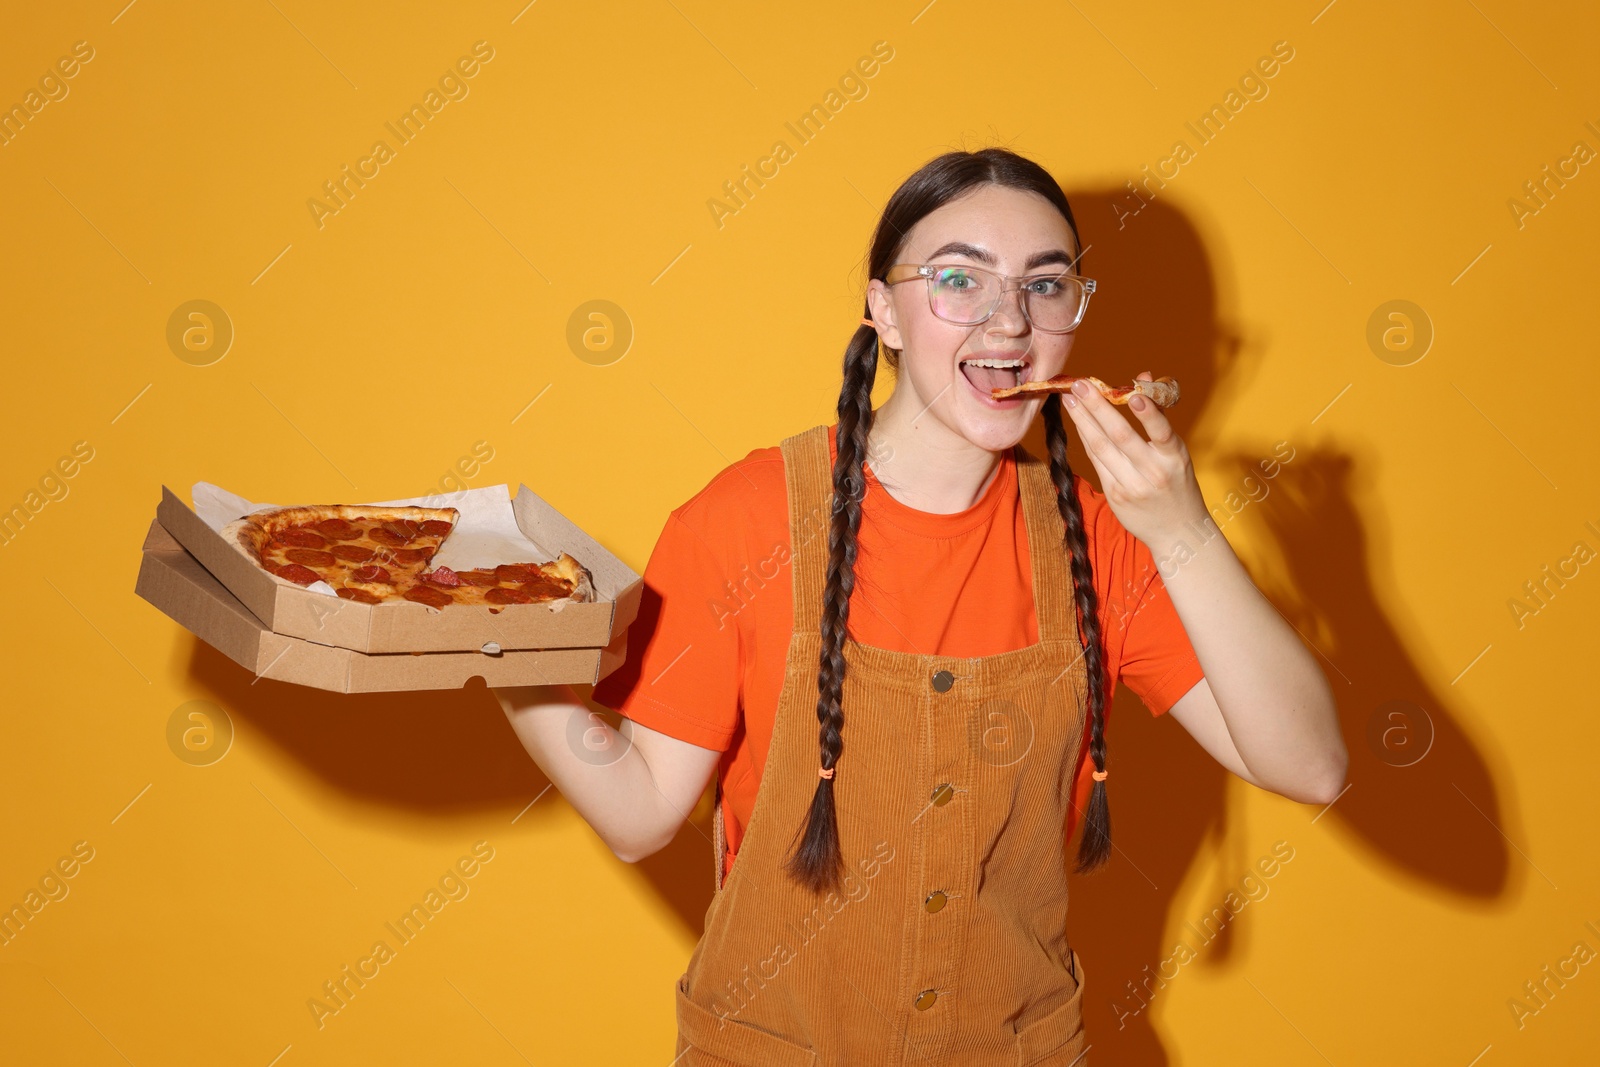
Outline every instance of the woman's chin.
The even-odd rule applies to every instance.
[[[990,451],[1000,451],[1016,444],[1022,440],[1032,420],[1035,404],[1026,402],[1000,409],[963,406],[958,415],[960,433],[967,440]]]

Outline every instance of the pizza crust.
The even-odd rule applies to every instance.
[[[415,506],[337,505],[310,505],[279,508],[252,513],[244,518],[271,531],[292,526],[312,524],[329,519],[339,519],[352,522],[374,522],[408,520],[420,523],[426,521],[444,521],[454,526],[459,519],[459,511],[454,508],[428,508]]]
[[[257,563],[261,563],[263,547],[270,536],[263,528],[253,523],[250,517],[246,516],[226,524],[220,532],[224,540]]]
[[[546,569],[573,583],[574,591],[570,599],[580,602],[589,602],[597,599],[590,571],[569,554],[563,551],[559,555],[557,559],[546,565]]]

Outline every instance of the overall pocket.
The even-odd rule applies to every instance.
[[[690,998],[685,990],[685,974],[675,985],[676,1011],[678,1026],[678,1046],[675,1051],[681,1058],[675,1061],[675,1067],[815,1067],[817,1056],[814,1050],[734,1018],[724,1018]]]
[[[1042,1016],[1017,1031],[1017,1067],[1068,1067],[1087,1067],[1088,1061],[1082,1057],[1088,1046],[1082,1015],[1082,997],[1085,974],[1081,959],[1071,949],[1069,980],[1074,973],[1077,983],[1068,999]]]

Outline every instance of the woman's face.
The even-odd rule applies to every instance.
[[[987,450],[999,451],[1020,441],[1045,400],[1042,395],[994,400],[987,390],[1016,382],[1013,370],[962,368],[963,361],[975,358],[1022,359],[1021,381],[1048,378],[1063,372],[1075,335],[1034,332],[1022,312],[1020,290],[1009,291],[988,321],[970,326],[954,325],[932,314],[926,280],[918,279],[890,286],[875,278],[869,285],[869,300],[884,343],[901,351],[893,403],[910,405],[913,419],[935,418],[956,434]],[[1065,218],[1043,196],[988,183],[927,215],[908,233],[896,262],[964,265],[985,268],[1011,277],[1072,270],[1078,250]]]

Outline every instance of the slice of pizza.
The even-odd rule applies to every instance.
[[[568,598],[582,602],[595,600],[595,593],[590,572],[563,550],[556,560],[545,563],[504,564],[492,569],[481,569],[456,572],[444,566],[420,574],[420,584],[405,598],[442,607],[441,594],[451,597],[449,602],[499,605]]]
[[[566,552],[550,563],[508,564],[489,572],[465,572],[483,578],[475,584],[450,584],[448,568],[432,568],[430,563],[459,520],[457,509],[366,505],[314,505],[266,510],[248,515],[225,526],[222,536],[278,579],[305,587],[322,580],[341,598],[369,604],[406,599],[439,609],[452,604],[501,604],[563,599],[595,600],[591,574]]]
[[[1065,393],[1070,391],[1074,383],[1085,379],[1112,404],[1126,404],[1133,395],[1142,395],[1164,409],[1177,403],[1180,395],[1179,384],[1171,377],[1161,377],[1153,381],[1135,380],[1131,386],[1114,387],[1096,377],[1059,375],[1050,378],[1026,382],[1019,385],[992,389],[992,396],[997,399],[1023,394]]]

